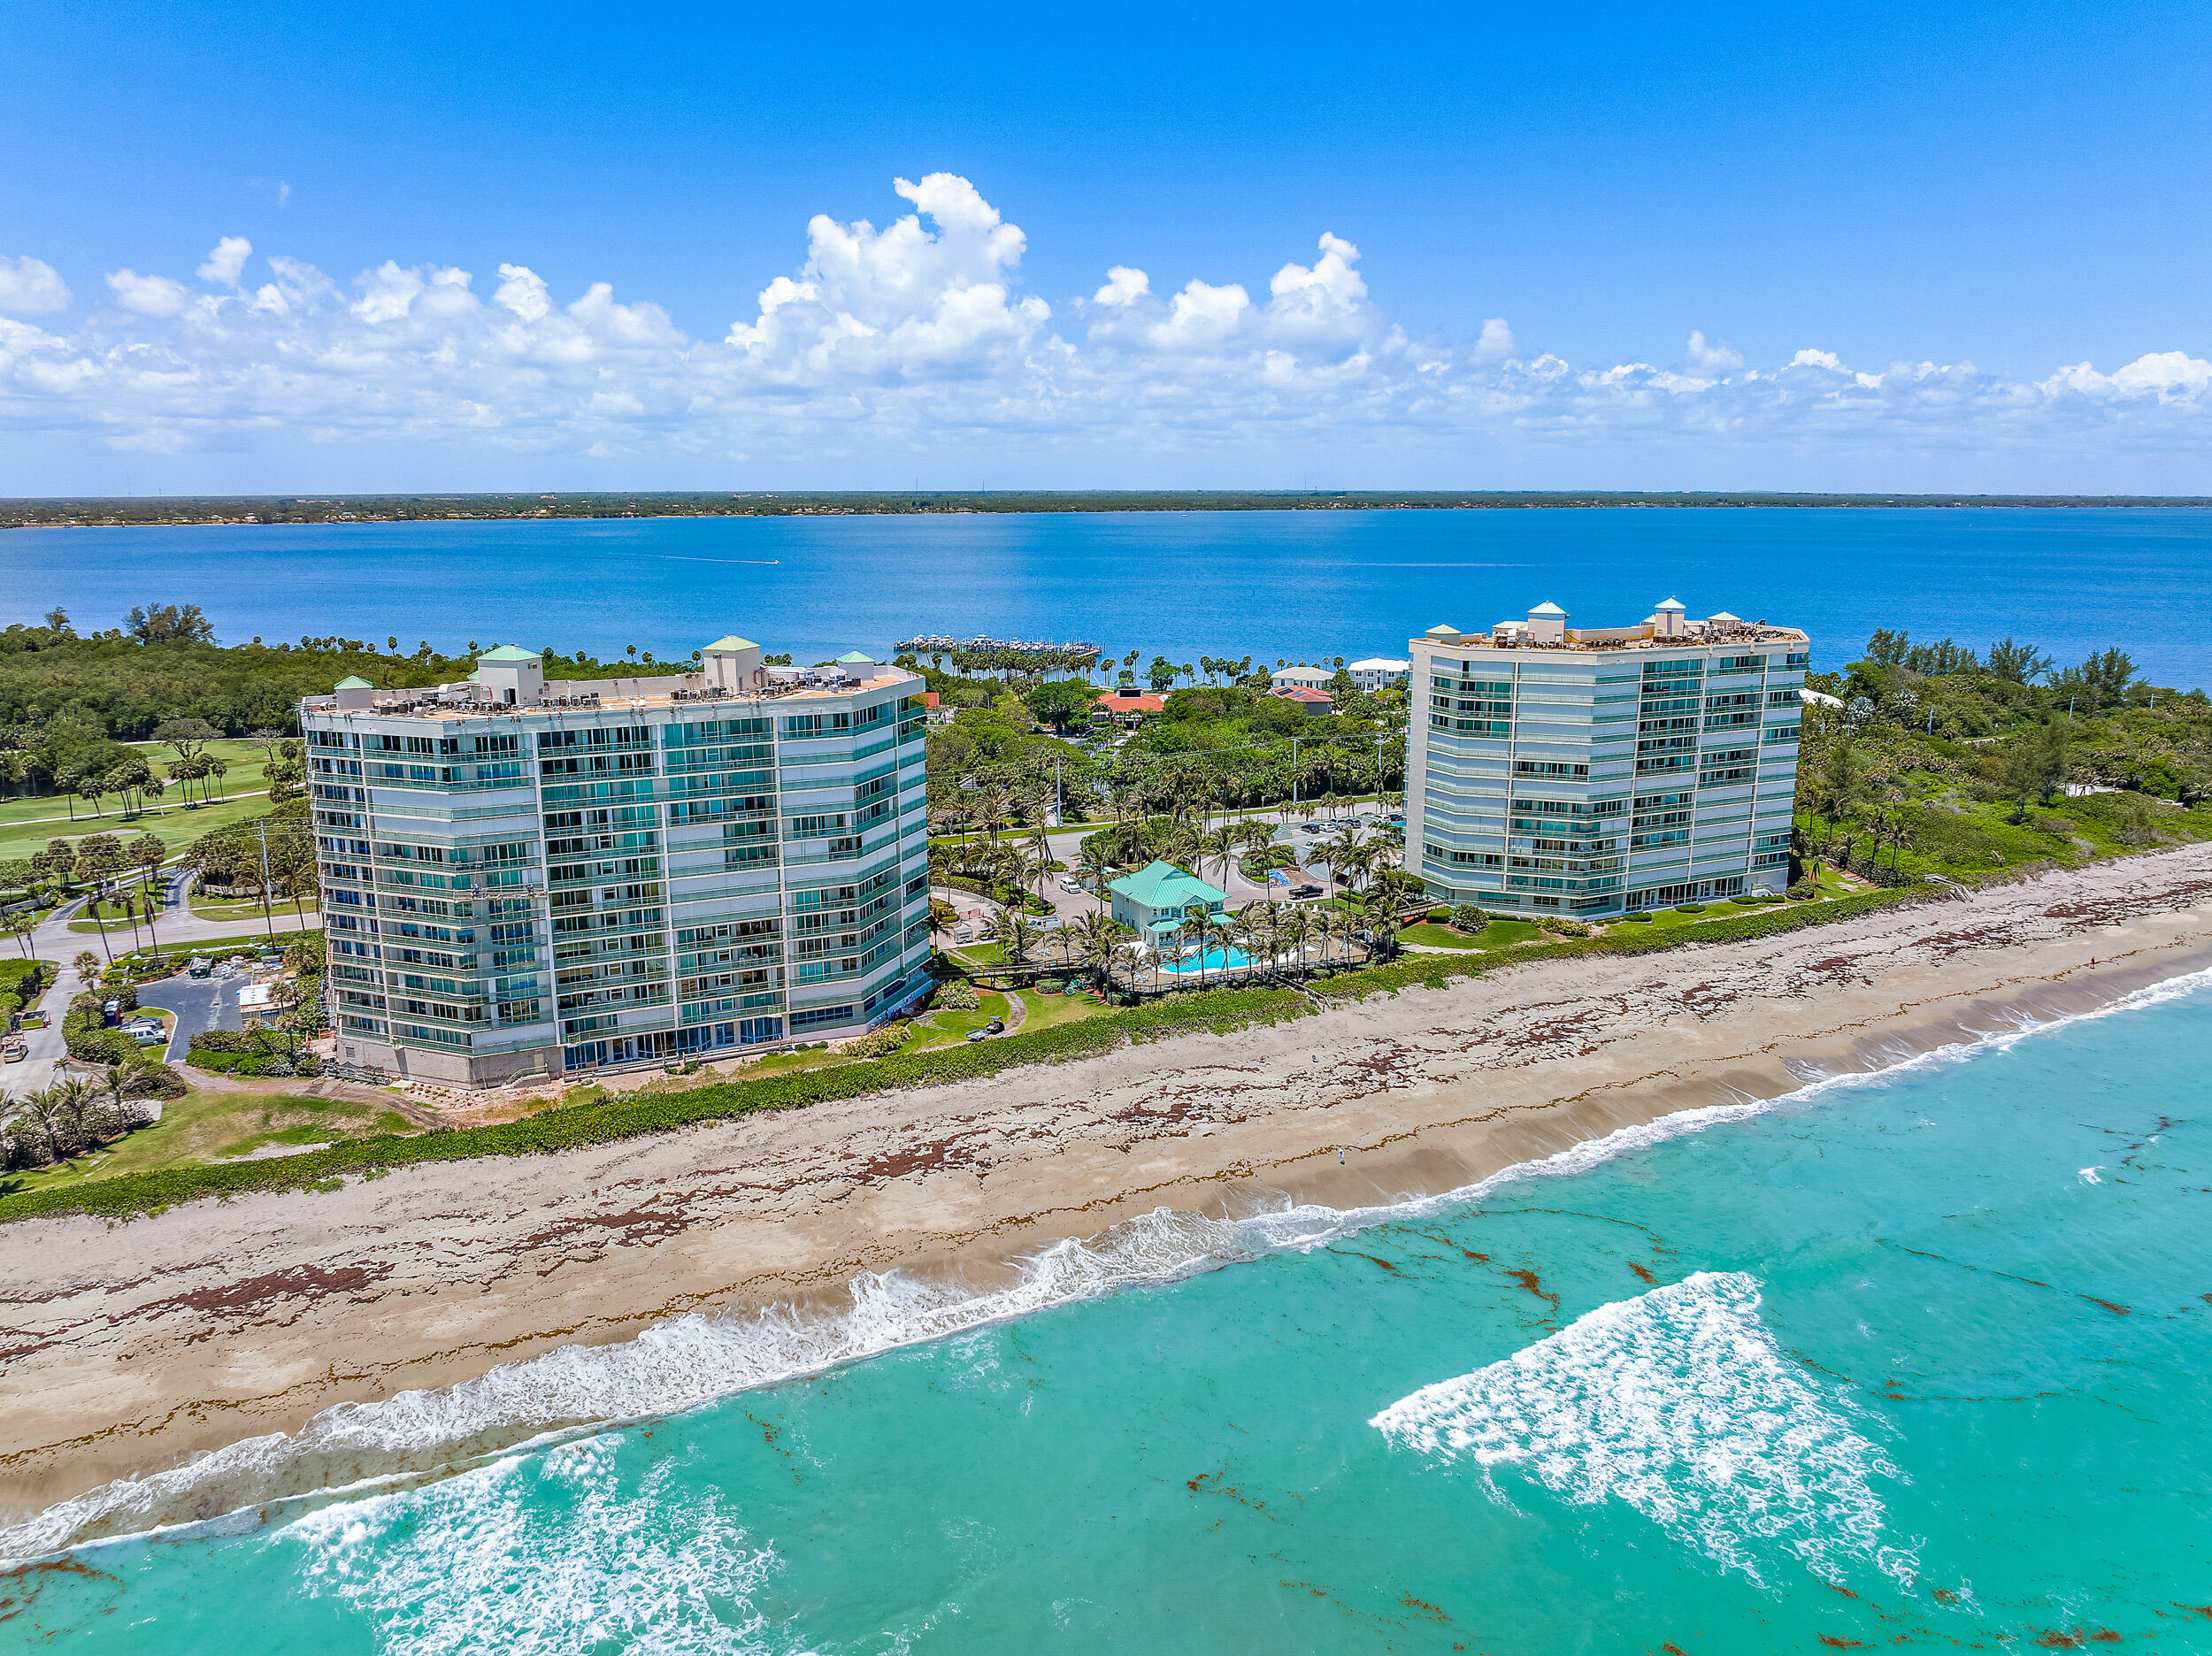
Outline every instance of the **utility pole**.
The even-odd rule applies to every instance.
[[[1056,797],[1055,817],[1056,825],[1064,825],[1064,806],[1062,782],[1062,758],[1056,755],[1055,762],[1056,781]]]
[[[267,850],[265,822],[257,820],[255,824],[258,835],[261,876],[261,890],[265,910],[265,924],[268,930],[270,939],[273,942],[273,926],[270,906],[270,876]]]

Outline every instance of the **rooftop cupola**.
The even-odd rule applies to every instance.
[[[1654,636],[1661,638],[1683,637],[1686,632],[1686,609],[1677,598],[1671,596],[1656,605],[1653,617]]]
[[[541,656],[513,645],[505,645],[489,651],[479,658],[477,671],[472,677],[485,691],[488,700],[504,705],[534,705],[541,699],[543,680]]]
[[[1567,612],[1555,604],[1547,602],[1526,612],[1526,640],[1532,644],[1557,644],[1565,641]]]
[[[728,635],[702,648],[702,671],[710,686],[733,692],[758,690],[765,681],[759,645],[734,635]]]

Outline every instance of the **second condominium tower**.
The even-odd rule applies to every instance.
[[[1548,602],[1479,634],[1441,625],[1413,640],[1406,863],[1437,900],[1494,908],[1602,916],[1783,887],[1786,879],[1809,640],[1804,632],[1723,614],[1694,620],[1671,598],[1643,623],[1619,628],[1571,628],[1566,613]]]
[[[856,653],[806,671],[764,665],[758,647],[733,636],[703,648],[692,671],[585,682],[546,680],[541,656],[510,646],[488,653],[465,683],[387,691],[351,678],[301,707],[328,948],[328,993],[341,1062],[466,1086],[856,1032],[919,991],[929,951],[922,686],[918,676]]]

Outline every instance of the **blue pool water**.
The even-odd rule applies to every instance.
[[[1172,975],[1196,975],[1202,972],[1215,972],[1245,967],[1252,963],[1250,957],[1240,949],[1214,947],[1199,954],[1190,954],[1177,961],[1163,960],[1162,969]]]
[[[2037,643],[2069,664],[2108,644],[2127,649],[2154,683],[2212,686],[2212,511],[2194,510],[1679,509],[819,518],[10,531],[0,535],[5,620],[31,622],[58,602],[85,628],[116,625],[134,604],[199,602],[226,641],[334,634],[459,651],[471,640],[616,656],[631,644],[669,659],[731,630],[810,661],[924,632],[1083,640],[1194,664],[1202,654],[1298,659],[1402,654],[1405,640],[1439,622],[1479,629],[1550,599],[1589,625],[1632,623],[1671,593],[1700,615],[1723,610],[1806,627],[1823,667],[1853,659],[1876,625],[1979,647],[2008,634]]]
[[[1217,1220],[1164,1213],[1039,1256],[1020,1285],[976,1294],[892,1276],[861,1280],[849,1311],[815,1321],[686,1318],[634,1345],[522,1364],[471,1389],[357,1410],[325,1436],[432,1435],[588,1403],[616,1424],[426,1484],[78,1552],[73,1568],[8,1579],[11,1646],[96,1652],[1455,1652],[1523,1656],[1648,1651],[1711,1656],[1870,1649],[2212,1649],[2212,990],[2186,979],[2118,1010],[1782,1100],[1679,1117],[1458,1195],[1348,1214],[1315,1207]],[[280,1445],[234,1459],[282,1482]]]

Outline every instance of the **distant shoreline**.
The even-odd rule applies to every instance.
[[[0,499],[0,528],[597,520],[675,518],[1352,510],[1356,511],[1615,509],[1878,509],[1881,510],[2212,508],[2212,496],[1600,492],[1001,491],[969,493],[705,493],[421,494],[158,497],[30,497]]]

